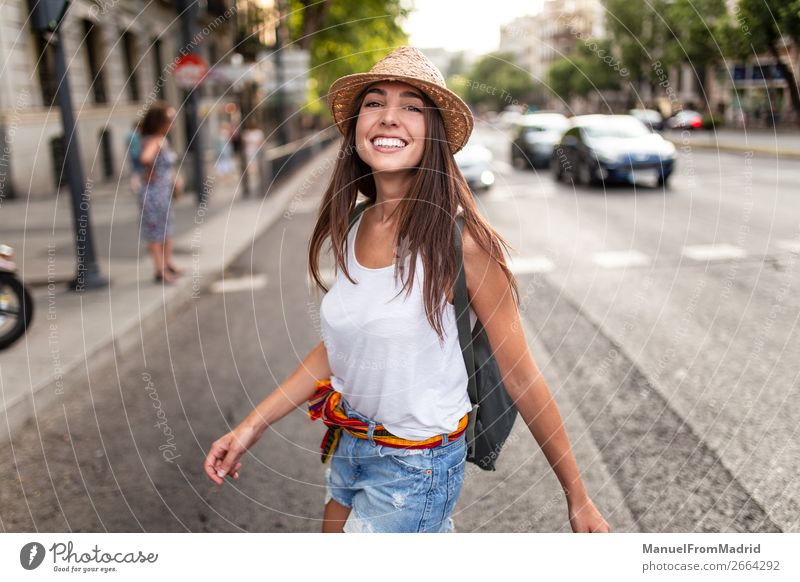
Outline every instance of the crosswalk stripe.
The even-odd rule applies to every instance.
[[[708,244],[706,245],[694,245],[684,246],[682,250],[682,254],[687,257],[698,261],[709,260],[719,260],[735,258],[744,258],[747,254],[745,250],[736,246],[725,244]]]
[[[556,195],[552,190],[541,189],[543,190],[533,193],[524,193],[516,192],[510,189],[498,189],[496,188],[486,193],[481,195],[481,198],[487,199],[492,201],[496,201],[512,199],[518,199],[520,200],[529,199],[550,198]]]
[[[635,250],[625,250],[621,251],[608,251],[593,253],[593,261],[600,266],[606,268],[618,268],[630,266],[641,266],[650,264],[650,258],[642,252]]]
[[[266,275],[260,274],[255,276],[249,276],[237,278],[228,278],[219,280],[212,283],[210,290],[213,293],[224,293],[260,289],[267,285],[267,279]]]
[[[543,273],[552,271],[554,268],[554,263],[544,256],[534,256],[532,257],[520,257],[512,258],[509,265],[511,270],[514,274]]]
[[[794,253],[800,253],[800,239],[788,239],[786,240],[779,240],[775,243],[778,248]]]

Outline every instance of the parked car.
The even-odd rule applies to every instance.
[[[700,129],[703,124],[703,120],[702,116],[699,112],[691,110],[682,110],[667,120],[668,127],[672,129]]]
[[[554,149],[554,175],[557,180],[568,179],[585,185],[616,181],[633,182],[650,179],[661,185],[667,185],[674,168],[676,152],[675,146],[657,133],[653,133],[643,123],[629,115],[586,115],[573,118],[571,125]]]
[[[493,159],[493,154],[481,141],[474,132],[463,149],[455,154],[455,159],[472,192],[481,191],[486,191],[491,187],[495,180],[495,176],[491,168]]]
[[[517,126],[514,139],[511,146],[511,160],[513,165],[519,169],[531,167],[549,167],[552,158],[553,148],[569,126],[569,121],[564,115],[557,113],[534,113],[523,116]]]
[[[514,109],[507,109],[499,113],[497,117],[497,121],[500,126],[505,129],[509,129],[518,123],[523,116],[522,113]]]
[[[628,113],[646,125],[652,130],[659,131],[663,129],[664,125],[664,120],[662,115],[658,111],[650,109],[631,109]]]

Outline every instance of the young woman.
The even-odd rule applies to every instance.
[[[555,402],[530,354],[519,320],[516,284],[503,256],[504,241],[480,216],[452,155],[466,143],[474,123],[468,107],[446,87],[440,72],[416,49],[401,46],[374,66],[369,73],[346,76],[333,83],[328,98],[336,122],[345,139],[310,242],[310,272],[323,290],[317,262],[324,239],[330,239],[337,267],[337,280],[320,305],[323,338],[298,368],[235,429],[214,442],[205,461],[206,474],[219,485],[227,474],[238,480],[242,454],[258,440],[266,428],[307,401],[311,418],[321,417],[330,428],[323,443],[323,461],[331,462],[326,474],[327,493],[323,522],[323,532],[453,532],[451,514],[461,490],[466,459],[465,414],[472,408],[467,393],[467,374],[459,345],[452,291],[458,266],[453,251],[454,219],[459,212],[465,217],[463,252],[473,325],[476,316],[484,324],[509,393],[554,470],[566,494],[571,528],[577,532],[608,532],[609,527],[586,493]],[[359,192],[372,202],[351,226],[349,219]]]
[[[150,106],[141,123],[141,185],[139,190],[140,226],[140,238],[146,242],[154,262],[156,283],[172,283],[183,271],[174,264],[172,257],[172,239],[174,218],[172,207],[173,191],[181,188],[180,180],[176,177],[174,167],[177,156],[170,146],[167,136],[172,126],[175,116],[175,109],[165,103],[157,102]]]

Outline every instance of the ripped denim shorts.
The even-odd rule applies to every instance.
[[[348,416],[358,418],[370,425],[369,439],[360,439],[343,430],[339,442],[326,470],[326,489],[325,504],[332,499],[351,510],[342,530],[347,533],[370,532],[455,532],[451,515],[461,490],[464,477],[467,451],[465,433],[449,442],[444,434],[442,445],[426,449],[404,449],[376,444],[372,437],[372,431],[378,423],[358,413],[342,398],[342,405]]]

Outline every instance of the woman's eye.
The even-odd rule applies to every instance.
[[[366,102],[364,106],[366,108],[370,108],[374,105],[381,106],[382,104],[383,103],[372,101],[370,102]],[[411,111],[416,112],[421,112],[421,109],[413,105],[407,105],[406,108]]]

